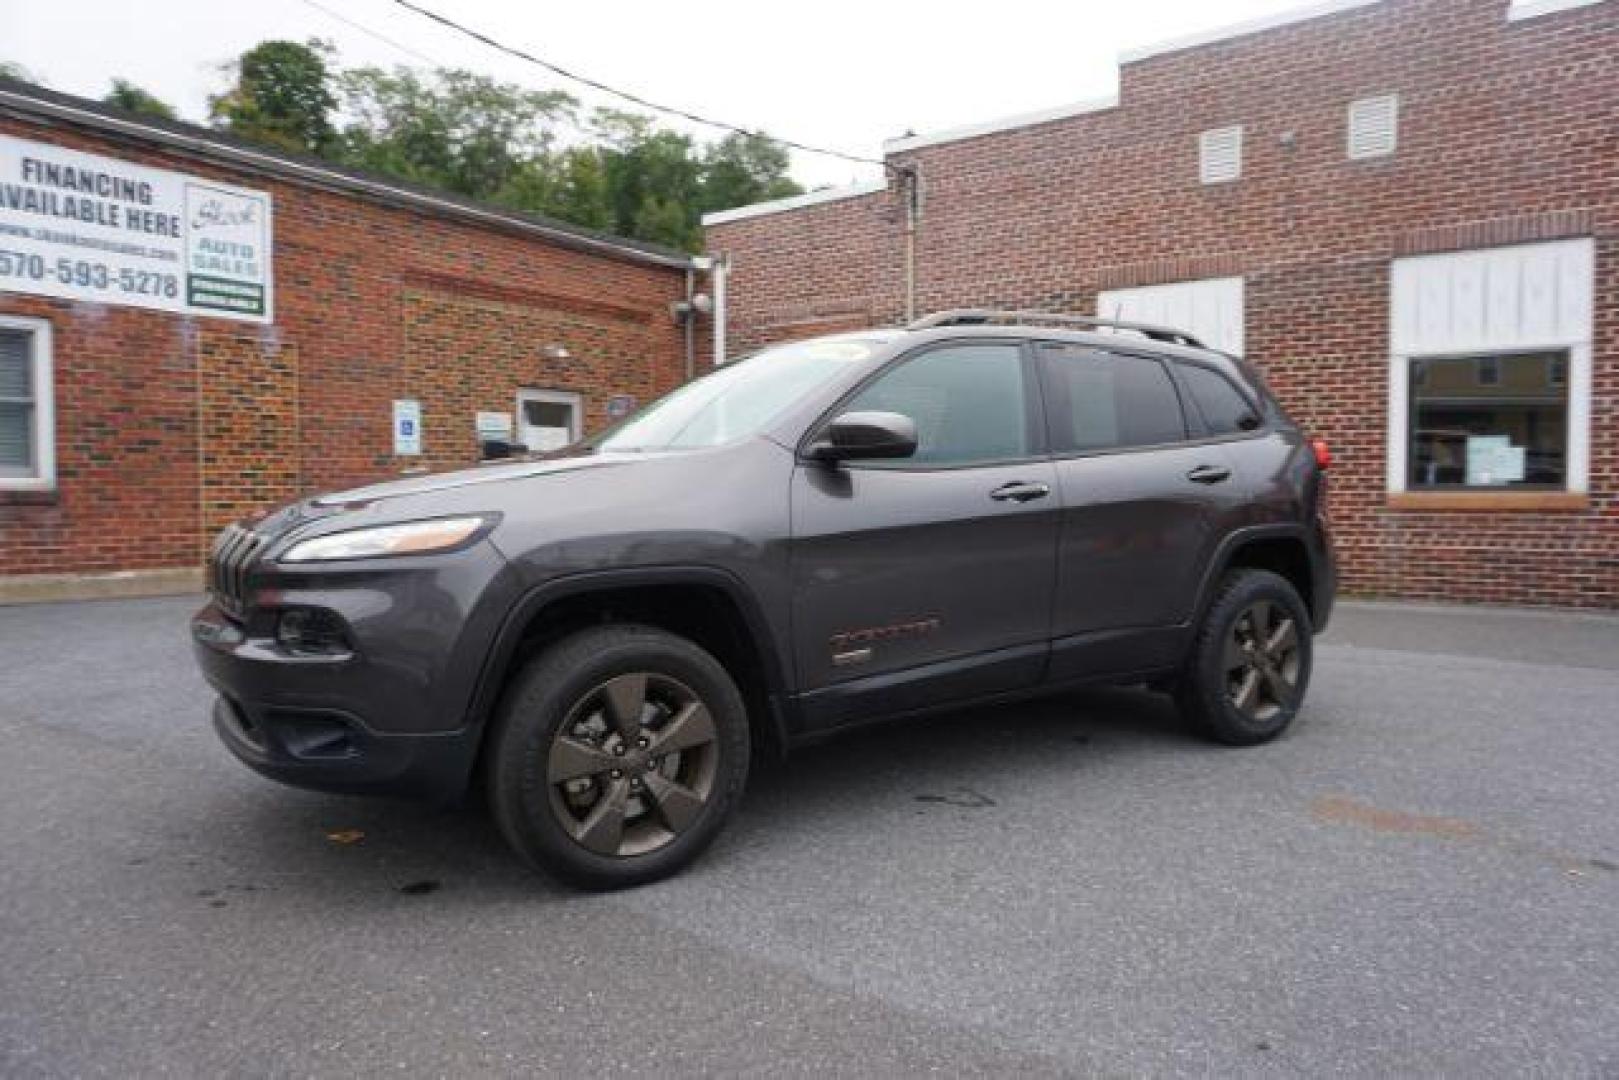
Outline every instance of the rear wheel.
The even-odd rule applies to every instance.
[[[1233,745],[1252,745],[1273,739],[1287,728],[1297,714],[1307,687],[1312,663],[1312,629],[1307,609],[1291,584],[1279,575],[1255,569],[1229,572],[1205,616],[1175,694],[1182,713],[1214,740]]]
[[[617,626],[582,631],[552,646],[522,669],[502,703],[489,762],[488,790],[495,819],[511,846],[533,866],[584,888],[609,889],[646,883],[680,870],[706,848],[730,817],[745,781],[749,754],[748,724],[741,696],[720,663],[690,641],[651,627]]]

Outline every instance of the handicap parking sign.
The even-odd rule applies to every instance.
[[[421,409],[419,401],[404,399],[393,401],[394,454],[402,456],[416,456],[421,454]]]

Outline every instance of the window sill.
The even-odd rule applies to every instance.
[[[1577,512],[1589,509],[1590,498],[1586,493],[1549,491],[1437,491],[1388,493],[1386,504],[1390,510],[1413,511]]]

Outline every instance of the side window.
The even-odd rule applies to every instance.
[[[1191,364],[1180,364],[1180,373],[1211,434],[1216,436],[1253,430],[1261,425],[1261,419],[1253,405],[1223,376],[1209,369]]]
[[[863,462],[863,466],[904,467],[908,464],[956,465],[1007,460],[1028,456],[1032,444],[1021,350],[1017,344],[987,343],[936,348],[898,365],[862,391],[844,407],[845,411],[869,410],[894,412],[910,417],[918,427],[918,449],[912,457],[888,462]]]
[[[1172,443],[1187,438],[1181,403],[1170,376],[1161,363],[1152,359],[1091,349],[1054,345],[1041,347],[1042,360],[1049,375],[1053,450],[1059,454]]]

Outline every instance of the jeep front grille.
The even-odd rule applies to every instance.
[[[238,525],[231,524],[222,531],[212,545],[207,570],[208,588],[220,606],[231,614],[240,615],[246,607],[246,579],[249,568],[269,541]]]

